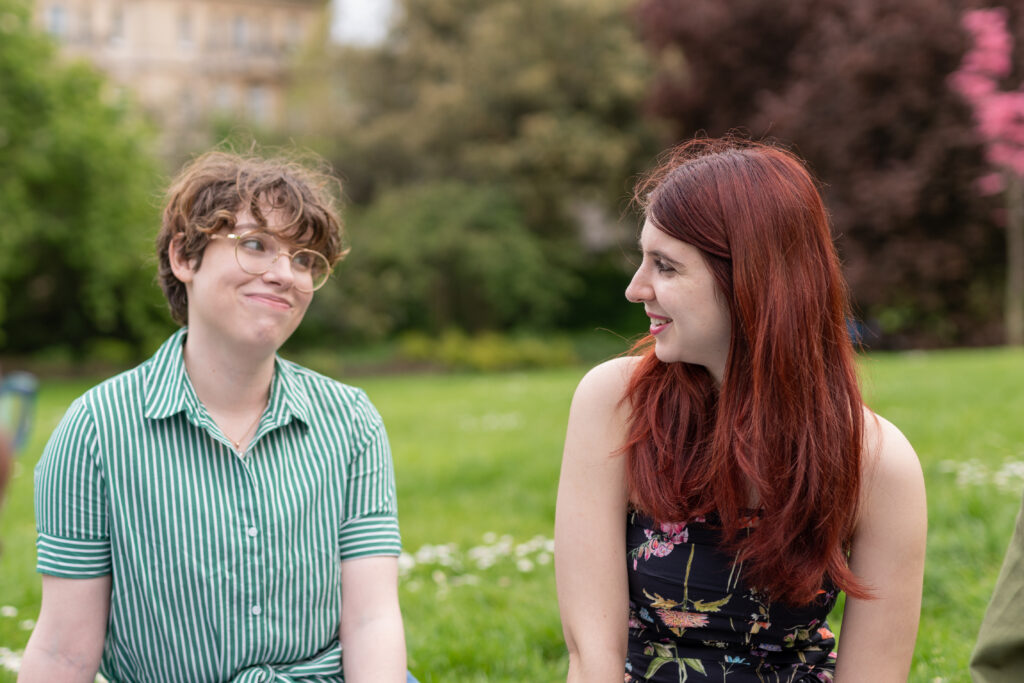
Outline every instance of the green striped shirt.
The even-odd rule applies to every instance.
[[[171,681],[343,681],[338,630],[341,611],[340,562],[352,558],[400,554],[393,470],[384,424],[365,393],[278,358],[268,404],[246,453],[240,457],[199,401],[185,371],[182,350],[186,329],[171,337],[150,360],[93,388],[73,403],[52,436],[35,471],[38,571],[59,577],[84,578],[112,575],[111,609],[100,672],[112,681],[165,683]]]

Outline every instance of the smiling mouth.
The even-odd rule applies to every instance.
[[[249,297],[266,305],[280,309],[288,309],[292,307],[292,303],[284,299],[276,296],[264,294],[253,294]]]
[[[652,316],[649,330],[652,335],[656,335],[665,329],[673,320],[669,318],[654,317]]]

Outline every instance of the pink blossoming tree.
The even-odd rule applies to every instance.
[[[977,180],[979,191],[986,194],[1004,193],[1007,207],[1006,225],[1007,271],[1005,306],[1006,342],[1012,345],[1024,345],[1024,87],[1015,91],[1003,91],[998,84],[1011,74],[1012,39],[1007,29],[1007,13],[1004,7],[967,11],[963,17],[963,25],[972,38],[972,44],[957,71],[952,74],[950,81],[953,88],[963,96],[972,107],[978,133],[984,145],[986,159],[996,171]]]

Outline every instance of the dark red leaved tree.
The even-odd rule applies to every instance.
[[[642,35],[657,59],[658,72],[647,102],[652,114],[668,121],[677,140],[703,131],[715,135],[739,128],[756,138],[767,136],[783,141],[808,160],[823,186],[859,314],[881,332],[880,345],[925,346],[996,343],[1002,340],[1002,285],[1005,273],[1004,240],[986,199],[977,194],[974,183],[987,167],[967,102],[949,87],[948,78],[961,62],[969,41],[959,22],[964,11],[979,3],[968,0],[790,0],[784,3],[773,0],[640,0],[635,8]],[[1011,34],[1024,37],[1019,15],[1011,25]]]

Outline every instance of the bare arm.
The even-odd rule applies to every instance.
[[[27,645],[18,679],[19,683],[51,683],[58,681],[69,683],[92,683],[98,671],[106,634],[110,600],[111,580],[109,575],[92,579],[71,579],[42,575],[42,604],[38,621]]]
[[[853,541],[850,562],[851,569],[873,592],[874,600],[847,599],[840,637],[836,678],[836,683],[881,683],[906,681],[909,673],[919,622],[926,543],[927,515],[924,481],[918,457],[903,435],[890,423],[867,412],[865,423],[865,458],[863,503]]]
[[[616,453],[624,443],[627,421],[627,409],[619,405],[634,359],[618,359],[594,368],[581,382],[574,397],[570,413],[559,485],[555,529],[555,565],[559,606],[569,657],[568,682],[573,683],[619,683],[623,680],[627,640],[628,601],[625,549],[625,533],[627,497],[625,477],[625,456]]]
[[[398,597],[398,564],[396,556],[381,556],[346,560],[341,563],[342,579],[342,610],[340,632],[345,680],[349,683],[405,683],[407,666],[404,632]]]

